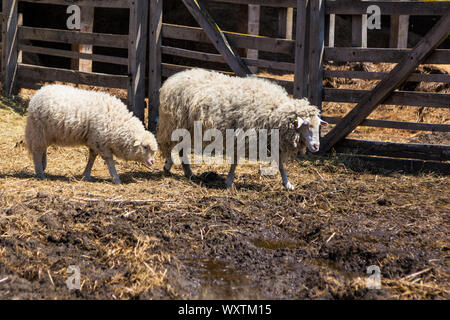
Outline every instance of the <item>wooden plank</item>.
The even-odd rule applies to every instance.
[[[281,8],[279,9],[278,10],[278,37],[281,38],[291,40],[293,39],[293,25],[294,9],[292,8]]]
[[[404,91],[394,91],[385,99],[379,104],[388,105],[397,105],[420,106],[443,108],[450,108],[450,94],[429,93]],[[371,90],[336,89],[325,88],[324,91],[323,100],[326,101],[341,102],[356,103],[360,102],[372,92]],[[393,75],[389,75],[388,77],[381,81],[387,81]]]
[[[276,7],[288,8],[297,6],[296,5],[296,0],[244,0],[210,0],[208,1],[215,2],[229,3],[236,4],[240,4],[255,5],[259,6]]]
[[[398,129],[407,130],[424,131],[441,132],[450,132],[450,124],[442,124],[424,123],[420,123],[397,121],[386,120],[370,119],[366,119],[359,125],[362,126],[384,128]],[[321,118],[331,124],[337,124],[343,117],[336,117],[324,116],[323,114]]]
[[[149,99],[149,119],[148,128],[152,131],[156,131],[159,106],[159,91],[161,86],[162,76],[161,51],[162,41],[162,29],[163,7],[163,0],[150,1],[149,28],[149,87],[148,91]]]
[[[97,46],[103,47],[124,48],[128,48],[128,35],[107,34],[101,33],[85,33],[77,31],[60,30],[56,29],[40,28],[28,27],[24,26],[19,28],[19,39],[36,40],[43,41],[65,43],[71,44],[72,43],[91,44]]]
[[[208,36],[215,47],[224,57],[230,68],[239,76],[243,77],[252,74],[252,73],[247,66],[236,53],[224,34],[210,16],[208,12],[201,6],[198,0],[181,0],[200,26]]]
[[[132,113],[143,122],[145,121],[145,110],[146,106],[145,97],[145,82],[146,60],[148,20],[148,0],[133,0],[130,5],[129,34],[129,39],[128,60],[129,64],[128,68],[128,72],[130,76],[128,87],[128,108],[134,112]]]
[[[248,34],[254,35],[258,36],[260,32],[260,25],[261,7],[256,5],[248,5]],[[258,50],[251,49],[247,49],[247,57],[248,59],[257,60],[259,55],[259,54]],[[253,73],[257,73],[259,68],[255,67],[251,67],[250,69]],[[245,62],[249,65],[247,61],[244,59]]]
[[[345,137],[355,129],[379,104],[384,102],[395,89],[405,81],[420,63],[424,61],[427,56],[441,43],[445,40],[450,33],[450,10],[446,15],[441,18],[435,25],[414,48],[391,72],[389,77],[381,81],[376,87],[363,97],[363,99],[343,118],[341,122],[334,127],[323,139],[321,146],[321,153],[329,151],[336,143]]]
[[[324,60],[328,61],[343,62],[368,62],[381,63],[379,62],[397,63],[401,61],[407,54],[411,53],[411,49],[398,49],[376,48],[364,49],[366,48],[356,48],[340,47],[338,48],[325,48],[324,56]],[[450,64],[450,49],[435,49],[429,57],[423,61],[423,64]]]
[[[363,14],[365,15],[352,15],[352,39],[351,43],[353,47],[357,47],[366,48],[367,46],[367,14]],[[353,5],[355,2],[359,2],[361,0],[351,0],[349,4],[349,5]]]
[[[62,5],[67,6],[71,4],[75,4],[79,6],[90,7],[118,8],[129,8],[130,2],[126,0],[21,0],[19,1],[40,4],[51,4]]]
[[[344,152],[351,150],[359,154],[395,157],[441,161],[446,161],[450,160],[450,146],[444,145],[419,144],[405,143],[398,143],[379,141],[371,141],[351,139],[345,139],[335,146],[338,152]]]
[[[18,25],[18,0],[13,0],[11,1],[3,1],[2,4],[3,19],[2,28],[2,41],[3,45],[2,50],[2,74],[3,90],[8,96],[12,93],[18,61],[18,39],[17,35]]]
[[[322,86],[324,41],[324,35],[325,13],[324,7],[325,1],[323,0],[310,0],[310,28],[309,59],[309,87],[308,98],[311,103],[321,109],[322,105],[322,94],[323,90]]]
[[[335,45],[335,19],[336,15],[334,14],[330,14],[329,17],[329,30],[328,43],[328,47],[334,47]]]
[[[126,58],[110,56],[95,54],[81,53],[76,51],[72,51],[57,49],[27,45],[19,43],[19,49],[26,52],[36,53],[39,54],[55,56],[71,58],[78,61],[80,59],[86,60],[95,61],[120,65],[128,65],[128,59]]]
[[[226,63],[222,55],[218,54],[201,52],[179,48],[166,46],[162,46],[162,53],[191,59],[200,60],[206,62],[222,63]],[[247,63],[247,65],[252,66],[281,70],[287,71],[294,72],[295,68],[295,64],[286,62],[270,61],[271,60],[258,59],[242,58],[243,61]]]
[[[241,48],[255,49],[260,51],[264,51],[278,53],[284,53],[288,55],[295,55],[295,41],[282,39],[236,33],[223,31],[223,33],[234,47]],[[164,39],[165,38],[184,40],[206,43],[212,43],[201,28],[168,24],[164,23],[162,29]]]
[[[94,7],[81,7],[80,14],[81,14],[80,21],[80,32],[91,33],[93,32],[94,20]],[[92,72],[92,59],[82,59],[78,58],[71,60],[71,67],[73,70],[77,70],[85,72]],[[93,54],[93,45],[79,44],[72,44],[72,50],[79,53],[88,54]]]
[[[307,18],[309,9],[308,0],[298,0],[297,5],[296,37],[295,66],[294,85],[293,92],[294,98],[300,98],[307,97],[308,93],[307,91],[308,75],[308,67],[307,58],[309,38],[307,36],[309,33],[309,24]]]
[[[424,16],[422,15],[441,16],[446,15],[450,10],[450,3],[446,2],[429,1],[427,2],[395,2],[375,1],[365,2],[365,1],[353,3],[350,6],[347,1],[336,1],[326,0],[326,14],[335,14],[358,15],[367,13],[367,7],[370,5],[376,5],[380,8],[383,15],[417,15]]]
[[[339,78],[357,79],[376,80],[381,80],[386,78],[390,74],[387,72],[368,72],[362,71],[340,70],[324,70],[324,78],[330,78],[334,77]],[[413,73],[405,82],[435,82],[450,83],[450,74],[431,74]]]
[[[101,73],[88,73],[72,70],[54,68],[38,66],[23,64],[19,64],[17,74],[18,82],[22,84],[23,83],[36,82],[34,83],[43,82],[47,82],[58,81],[72,83],[114,88],[126,89],[128,84],[128,76],[103,74]]]

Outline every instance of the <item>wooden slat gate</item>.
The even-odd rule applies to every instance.
[[[128,89],[128,106],[143,122],[146,105],[145,100],[145,84],[148,14],[148,0],[107,0],[81,0],[77,1],[57,0],[4,0],[3,5],[3,15],[2,33],[3,37],[2,64],[2,77],[3,89],[6,94],[11,94],[14,86],[21,86],[25,87],[35,84],[48,81],[59,81],[113,88]],[[129,35],[123,35],[76,31],[68,30],[40,28],[21,26],[18,19],[18,2],[29,2],[39,4],[52,4],[68,6],[72,4],[88,8],[97,7],[129,9]],[[95,61],[128,66],[128,75],[117,75],[82,71],[23,64],[18,58],[22,51],[54,56]],[[115,48],[128,49],[128,58],[114,56],[86,53],[76,51],[55,49],[28,44],[23,41],[41,41],[61,43],[90,45]]]

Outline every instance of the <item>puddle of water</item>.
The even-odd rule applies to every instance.
[[[257,247],[258,247],[270,250],[285,249],[294,249],[300,247],[300,243],[291,241],[280,240],[268,239],[254,239],[250,241]]]
[[[199,299],[261,299],[261,293],[254,282],[249,279],[247,274],[240,271],[226,262],[214,259],[200,259],[198,260],[185,260],[185,264],[193,268],[197,271],[197,276],[200,280],[200,286]]]

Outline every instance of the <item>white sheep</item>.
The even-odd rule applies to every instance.
[[[291,99],[283,87],[266,80],[255,77],[240,78],[200,69],[192,69],[175,74],[167,79],[160,91],[159,128],[157,134],[157,140],[163,156],[166,160],[164,170],[168,173],[173,163],[171,152],[177,142],[172,140],[172,133],[174,129],[183,128],[193,134],[195,121],[201,121],[205,130],[215,128],[225,135],[226,129],[241,129],[246,130],[279,129],[279,158],[278,167],[282,178],[282,182],[286,189],[290,190],[294,189],[287,177],[283,164],[291,154],[295,154],[308,148],[311,152],[318,152],[320,144],[319,126],[325,122],[320,119],[320,112],[318,108],[309,104],[306,99]],[[232,186],[237,160],[231,166],[226,182],[228,188]],[[192,173],[188,159],[183,157],[183,168],[186,176],[191,177]]]
[[[89,159],[83,174],[86,180],[91,180],[91,170],[97,154],[105,160],[114,183],[120,184],[121,182],[114,165],[113,155],[123,159],[139,161],[148,166],[152,165],[154,161],[153,156],[157,149],[157,143],[153,134],[146,130],[140,120],[133,115],[119,99],[105,93],[83,90],[68,86],[60,85],[49,85],[43,87],[35,93],[29,104],[25,134],[27,147],[32,155],[36,174],[39,179],[45,179],[44,172],[46,165],[46,151],[48,146],[53,145],[69,146],[76,145],[86,145],[89,149]]]

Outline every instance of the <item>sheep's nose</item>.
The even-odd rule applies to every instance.
[[[313,146],[314,152],[315,152],[319,151],[320,145],[319,143],[315,143]]]

